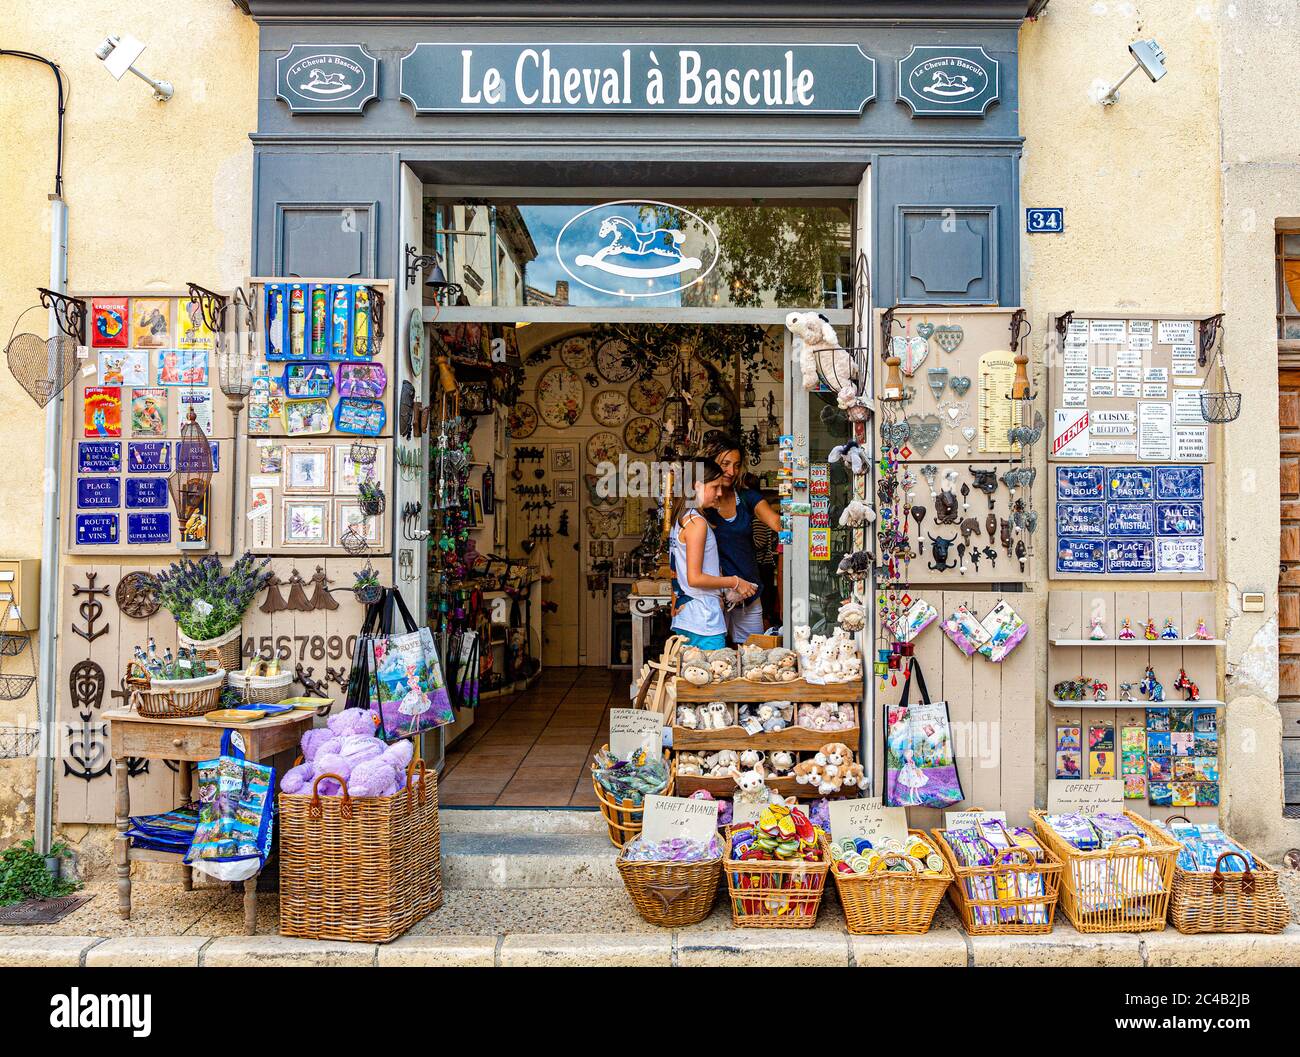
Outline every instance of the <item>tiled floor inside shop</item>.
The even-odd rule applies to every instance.
[[[439,783],[439,801],[445,806],[597,807],[590,776],[590,756],[608,740],[608,707],[626,705],[629,700],[629,674],[602,668],[547,668],[535,686],[524,693],[483,701],[477,709],[473,726],[448,749],[445,769]]]

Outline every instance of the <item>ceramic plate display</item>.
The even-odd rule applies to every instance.
[[[626,344],[618,339],[609,339],[601,345],[595,356],[596,367],[601,376],[607,381],[613,384],[620,384],[630,381],[638,372],[638,366],[634,357],[628,352]]]
[[[762,357],[764,365],[772,379],[779,382],[784,380],[784,332],[778,328],[770,328],[762,341]]]
[[[641,415],[656,415],[662,412],[666,398],[666,391],[662,383],[652,378],[635,382],[628,389],[628,400],[632,408]]]
[[[602,462],[614,462],[624,450],[623,442],[617,434],[607,431],[600,431],[588,438],[585,450],[587,461],[594,465],[598,465]]]
[[[521,439],[529,437],[536,431],[538,424],[538,417],[536,409],[531,404],[521,401],[512,408],[509,415],[509,431],[512,439]]]
[[[687,390],[698,398],[702,398],[710,392],[711,387],[709,373],[702,363],[692,360],[687,371]]]
[[[419,377],[422,372],[424,363],[424,330],[421,310],[417,308],[411,310],[408,322],[408,357],[411,371],[414,376]]]
[[[565,366],[554,366],[544,372],[536,385],[536,407],[541,421],[554,428],[565,428],[573,425],[581,414],[584,402],[584,390],[579,376],[571,369]]]
[[[565,365],[575,370],[582,370],[592,365],[593,357],[588,337],[583,336],[569,338],[561,342],[559,349],[559,357]]]
[[[718,427],[726,426],[733,418],[733,405],[726,397],[718,393],[712,393],[704,400],[701,410],[702,417],[707,424]]]
[[[592,406],[592,414],[597,423],[604,426],[615,427],[623,424],[628,417],[629,409],[625,395],[621,392],[616,390],[601,390],[593,397]]]
[[[661,427],[657,421],[648,417],[640,416],[632,419],[625,426],[623,432],[624,442],[629,450],[636,453],[645,453],[653,451],[657,447],[661,433]]]

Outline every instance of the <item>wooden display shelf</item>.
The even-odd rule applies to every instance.
[[[674,796],[687,797],[699,790],[706,790],[716,798],[732,798],[736,790],[735,782],[729,777],[676,776]],[[784,797],[792,796],[810,800],[823,799],[812,786],[800,784],[794,777],[768,778],[766,782],[770,790]],[[827,800],[856,796],[860,792],[856,786],[828,795]]]
[[[773,683],[762,683],[741,679],[696,686],[679,677],[674,680],[675,699],[679,703],[723,701],[730,703],[762,703],[778,701],[803,702],[837,702],[860,703],[863,698],[863,684],[861,680],[821,685],[812,684],[801,678],[792,681]]]
[[[1224,701],[1210,699],[1202,699],[1194,701],[1167,699],[1161,702],[1154,702],[1146,700],[1105,700],[1101,701],[1089,700],[1068,700],[1049,698],[1048,703],[1053,707],[1070,709],[1074,708],[1117,709],[1141,709],[1171,707],[1227,707]]]
[[[1222,646],[1226,645],[1226,639],[1164,639],[1148,640],[1144,638],[1134,639],[1105,639],[1101,640],[1083,639],[1058,639],[1054,638],[1049,640],[1051,645],[1059,647],[1134,647],[1138,646],[1159,647],[1173,647]]]
[[[861,730],[857,726],[837,731],[817,731],[795,725],[780,731],[766,732],[751,735],[742,727],[734,726],[716,730],[701,730],[673,726],[673,748],[678,751],[735,749],[776,750],[816,752],[826,743],[838,741],[849,745],[856,754]]]

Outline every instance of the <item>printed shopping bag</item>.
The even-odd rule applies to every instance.
[[[397,588],[389,588],[386,594],[380,634],[373,639],[375,703],[371,708],[379,715],[378,734],[389,741],[432,730],[455,720],[431,630],[427,627],[417,627]],[[406,631],[400,634],[391,634],[392,616],[394,607],[402,618]]]
[[[184,861],[194,869],[223,881],[244,881],[260,871],[269,853],[273,825],[275,768],[245,760],[243,735],[238,730],[226,729],[222,738],[222,756],[196,764],[199,812],[194,834]]]
[[[899,702],[886,707],[886,783],[883,802],[887,806],[918,806],[943,807],[958,803],[964,798],[954,759],[948,707],[945,702],[931,702],[920,664],[913,657]],[[916,704],[909,703],[913,674],[917,679],[921,700]]]

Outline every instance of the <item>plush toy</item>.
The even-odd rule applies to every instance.
[[[844,444],[833,447],[827,458],[828,465],[842,461],[846,469],[855,476],[860,476],[868,472],[872,463],[869,452],[854,440],[850,440]]]
[[[865,779],[865,771],[861,764],[855,763],[849,763],[844,766],[843,785],[849,787],[860,787]]]
[[[743,772],[733,768],[729,773],[737,787],[733,800],[755,804],[762,804],[768,802],[768,791],[765,781],[766,773],[760,761],[749,769]]]
[[[709,671],[713,682],[724,682],[738,677],[737,663],[737,655],[734,651],[727,649],[717,649],[706,654]]]
[[[794,758],[793,753],[786,751],[773,751],[768,754],[768,765],[773,776],[780,777],[788,776],[792,773],[794,765]]]
[[[757,716],[764,732],[769,733],[779,732],[787,728],[789,724],[778,703],[764,703],[759,706]],[[783,705],[787,703],[779,703]]]
[[[677,725],[686,729],[694,730],[698,728],[700,723],[699,717],[695,709],[687,705],[678,705],[676,720]]]
[[[816,786],[820,786],[824,775],[821,765],[812,759],[801,761],[792,769],[797,783]]]
[[[730,710],[725,702],[710,702],[701,711],[703,728],[709,730],[722,730],[730,726]]]
[[[856,379],[855,365],[852,356],[841,347],[834,329],[825,317],[815,312],[795,313],[787,314],[786,325],[793,335],[792,351],[800,365],[802,386],[809,391],[819,388],[823,376],[832,385],[843,388]]]
[[[762,753],[756,750],[750,749],[745,749],[740,752],[740,766],[747,770],[751,770],[762,761],[763,757]]]
[[[301,740],[304,762],[286,771],[281,780],[281,791],[288,794],[309,794],[317,779],[324,775],[336,775],[347,782],[349,794],[355,797],[389,796],[405,788],[408,768],[414,753],[413,745],[407,739],[388,745],[375,736],[377,728],[373,714],[361,709],[346,709],[329,718],[326,728],[307,731]],[[323,778],[316,787],[320,795],[341,795],[342,785],[335,778]]]
[[[676,772],[679,777],[703,776],[704,772],[704,764],[702,759],[698,754],[679,753],[676,758]]]
[[[863,499],[853,498],[842,511],[839,518],[839,524],[844,527],[858,527],[866,523],[875,522],[875,513]]]
[[[837,617],[839,625],[849,632],[854,633],[860,631],[865,627],[866,615],[864,607],[859,602],[848,600],[841,604]]]
[[[691,664],[684,664],[682,668],[682,677],[692,684],[698,686],[708,685],[712,680],[711,672],[707,667]]]

